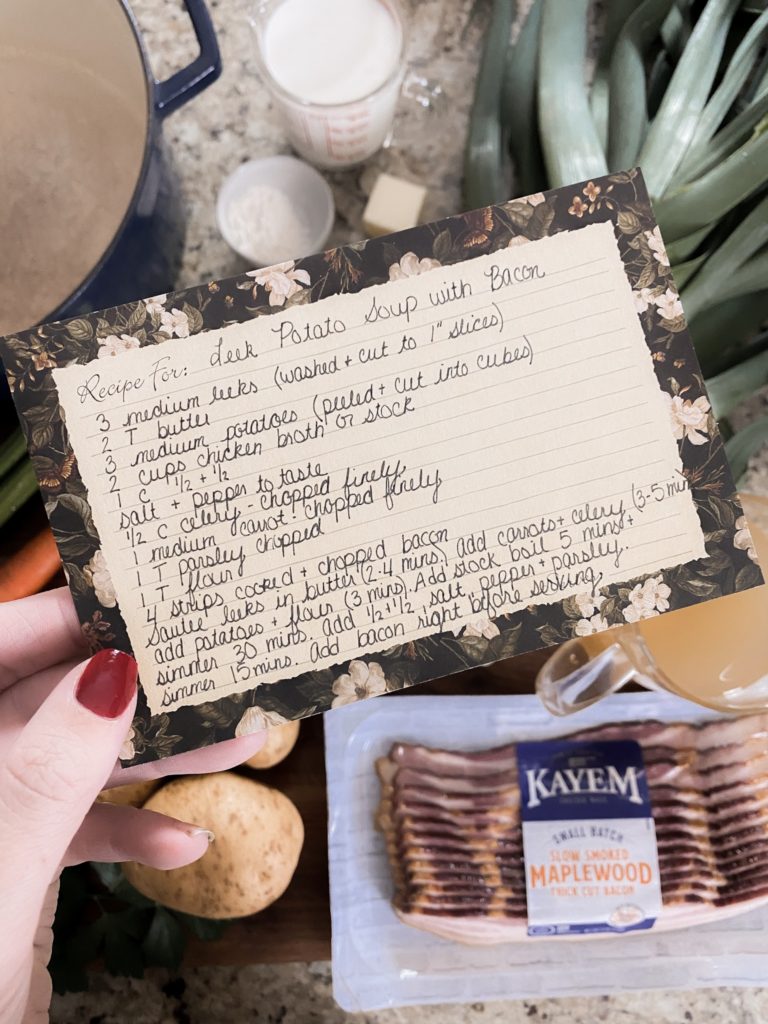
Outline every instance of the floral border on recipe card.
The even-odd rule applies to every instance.
[[[693,349],[663,243],[639,171],[635,170],[524,198],[239,276],[17,333],[1,341],[5,367],[85,636],[94,650],[108,646],[131,650],[77,465],[63,425],[51,369],[210,330],[337,294],[405,277],[601,221],[611,221],[660,386],[667,399],[671,425],[706,539],[707,558],[585,594],[496,618],[481,618],[457,634],[436,634],[362,658],[204,704],[151,717],[141,692],[134,725],[122,752],[124,763],[141,763],[470,668],[757,585],[761,576]]]

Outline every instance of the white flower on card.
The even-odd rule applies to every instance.
[[[541,192],[537,193],[531,194],[525,197],[525,201],[527,201],[529,205],[536,207],[545,201],[545,195]]]
[[[735,523],[734,546],[738,549],[746,551],[751,560],[757,562],[758,560],[756,549],[745,516],[739,516]]]
[[[481,616],[466,624],[464,631],[464,636],[471,637],[481,637],[487,640],[491,640],[500,635],[500,629],[492,622],[488,616]]]
[[[514,235],[508,243],[507,248],[513,248],[528,244],[531,240],[526,237],[522,235]]]
[[[167,296],[166,294],[160,294],[145,300],[145,305],[147,313],[151,316],[156,315],[161,316],[164,311],[164,306]]]
[[[683,315],[683,308],[678,294],[668,287],[665,292],[655,296],[652,300],[656,306],[661,318],[668,321],[673,320]]]
[[[121,761],[131,761],[135,756],[135,748],[134,741],[136,736],[134,728],[130,727],[127,735],[122,745],[118,756]]]
[[[577,622],[574,628],[575,635],[580,636],[587,636],[601,632],[609,627],[607,620],[597,613],[589,618],[583,618]]]
[[[626,622],[631,623],[656,616],[669,608],[670,587],[663,582],[662,576],[648,578],[643,584],[637,584],[629,594],[629,604],[621,611]]]
[[[594,597],[591,593],[584,593],[574,596],[574,602],[582,618],[587,619],[593,616],[597,609],[598,605]]]
[[[239,720],[235,730],[235,737],[241,737],[253,734],[285,723],[288,719],[274,711],[266,711],[260,707],[252,706],[247,709]]]
[[[693,401],[684,399],[680,395],[672,396],[665,392],[664,397],[668,404],[673,436],[678,440],[686,438],[694,445],[704,444],[708,439],[708,424],[710,404],[706,397],[701,396]]]
[[[419,259],[414,252],[406,252],[399,261],[390,265],[389,270],[389,281],[399,280],[417,276],[430,270],[439,268],[442,264],[434,259],[426,257]]]
[[[644,313],[653,302],[653,294],[651,289],[646,287],[633,291],[633,295],[636,311],[639,314]]]
[[[190,331],[189,320],[187,314],[181,310],[174,308],[170,311],[164,309],[161,313],[161,322],[160,329],[171,337],[175,337],[184,338],[189,337]]]
[[[112,335],[99,339],[99,346],[98,357],[100,358],[117,356],[124,352],[141,347],[138,339],[129,335],[123,334],[119,336]]]
[[[256,295],[256,286],[263,286],[269,295],[269,305],[274,306],[283,306],[285,301],[302,290],[302,285],[310,286],[310,277],[307,271],[300,269],[296,270],[294,261],[287,261],[267,268],[247,272],[247,276],[254,278],[254,299]]]
[[[117,602],[115,589],[102,550],[98,549],[85,567],[84,572],[86,579],[93,587],[97,599],[102,606],[109,608],[115,607]]]
[[[669,267],[670,265],[664,242],[661,236],[660,230],[657,225],[653,230],[644,232],[647,241],[650,248],[657,260],[662,266]]]
[[[367,664],[361,660],[352,660],[349,666],[349,671],[338,677],[333,684],[332,689],[334,697],[331,707],[335,708],[349,704],[362,699],[383,694],[387,689],[387,682],[382,668],[377,662],[371,662]]]

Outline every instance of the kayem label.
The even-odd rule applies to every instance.
[[[632,741],[573,742],[565,741],[522,742],[517,747],[528,911],[528,932],[530,936],[630,931],[651,928],[662,907],[655,829],[640,744]]]

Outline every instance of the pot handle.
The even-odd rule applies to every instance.
[[[166,116],[179,108],[218,78],[221,72],[221,59],[215,32],[205,0],[183,0],[193,26],[200,48],[200,53],[189,65],[162,82],[155,82],[154,99],[155,109],[160,116]]]

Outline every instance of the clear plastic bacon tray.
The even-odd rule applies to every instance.
[[[768,906],[680,931],[640,932],[623,936],[551,940],[535,938],[497,946],[467,946],[435,937],[399,922],[390,904],[393,887],[382,835],[373,822],[381,791],[373,763],[397,740],[457,749],[483,749],[509,742],[550,738],[596,724],[647,719],[694,722],[718,717],[712,713],[669,695],[646,693],[616,695],[565,719],[552,718],[534,696],[489,697],[395,696],[343,707],[324,716],[329,818],[329,847],[334,997],[343,1009],[354,1012],[417,1004],[454,1003],[523,998],[605,994],[633,990],[701,988],[711,986],[762,986],[768,984]]]

